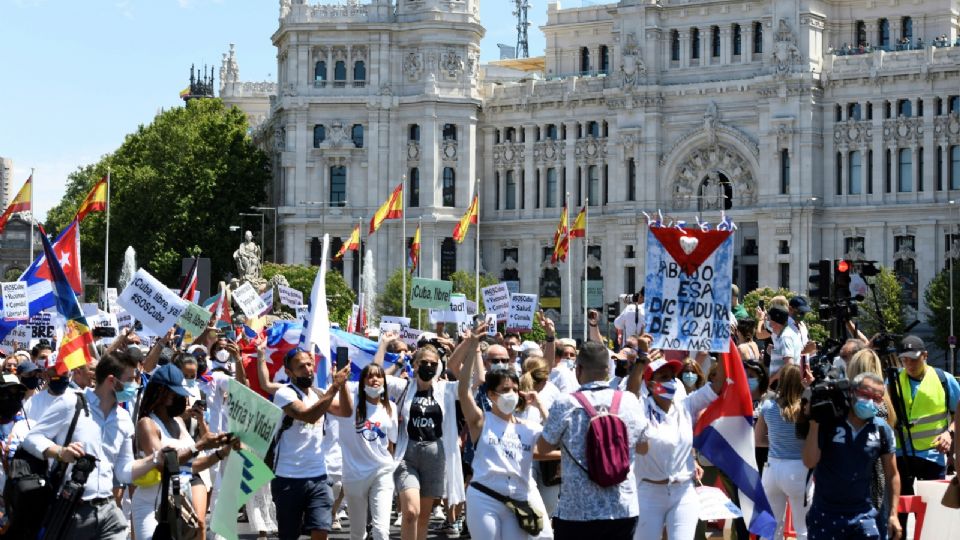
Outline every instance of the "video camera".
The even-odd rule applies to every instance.
[[[804,393],[802,398],[805,403],[809,403],[810,413],[809,418],[820,423],[841,421],[847,416],[849,409],[849,398],[850,382],[843,374],[839,374],[832,371],[833,358],[838,355],[842,345],[840,341],[831,338],[826,341],[821,353],[810,359],[809,364],[814,377],[814,382]],[[808,424],[797,422],[797,435],[805,439]]]

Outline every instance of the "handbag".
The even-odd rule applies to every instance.
[[[181,492],[178,458],[176,450],[172,449],[163,451],[163,465],[161,485],[160,503],[156,513],[158,524],[153,535],[153,540],[202,540],[200,533],[200,521],[190,501],[184,498]]]
[[[471,482],[471,486],[482,493],[491,497],[505,504],[506,507],[514,513],[518,520],[520,528],[532,536],[538,535],[543,530],[543,516],[526,501],[516,500],[500,494],[493,490],[483,485],[476,482]]]
[[[950,481],[944,493],[941,503],[948,508],[956,509],[960,509],[960,475],[955,475]]]

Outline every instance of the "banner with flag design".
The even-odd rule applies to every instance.
[[[107,205],[107,178],[105,175],[95,184],[79,207],[76,217],[76,221],[82,221],[90,212],[101,212],[105,210]]]
[[[569,238],[583,238],[586,233],[586,215],[587,209],[585,205],[576,217],[569,231]]]
[[[349,237],[342,245],[339,251],[335,255],[333,259],[335,261],[340,261],[348,251],[355,251],[359,250],[360,244],[360,227],[358,224],[353,230]]]
[[[569,245],[568,230],[568,212],[567,205],[564,204],[558,226],[555,232],[554,241],[554,250],[550,261],[555,264],[566,260]]]
[[[421,245],[421,228],[419,224],[413,238],[410,248],[409,257],[411,272],[415,272],[419,265],[419,261]]]
[[[31,199],[32,193],[32,174],[27,180],[0,217],[0,233],[2,233],[10,217],[15,213],[32,211],[32,203]]]
[[[470,224],[478,224],[478,195],[475,194],[471,204],[466,212],[455,227],[453,233],[453,237],[458,243],[462,243],[467,234]]]
[[[51,276],[53,293],[56,300],[56,308],[66,321],[65,333],[58,348],[57,372],[62,374],[77,367],[84,365],[92,360],[91,353],[89,347],[94,343],[94,338],[74,292],[49,241],[41,228],[41,238],[48,268]]]
[[[399,219],[403,217],[403,183],[399,183],[393,191],[388,199],[376,212],[370,222],[369,234],[375,233],[386,219]]]

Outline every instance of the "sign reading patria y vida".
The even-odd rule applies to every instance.
[[[661,227],[653,225],[648,229],[646,277],[645,285],[646,331],[654,337],[652,348],[671,350],[707,350],[711,352],[727,352],[731,333],[729,316],[731,299],[733,248],[732,225],[724,223],[721,230],[682,229],[678,227]]]
[[[448,309],[450,306],[452,287],[452,282],[448,281],[427,279],[414,277],[412,281],[411,292],[411,300],[410,304],[412,308],[433,309]]]

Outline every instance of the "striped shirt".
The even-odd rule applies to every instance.
[[[802,460],[803,439],[798,438],[795,431],[795,423],[784,420],[779,406],[775,400],[765,400],[760,407],[760,412],[767,426],[769,445],[769,456],[773,458],[795,460]]]

